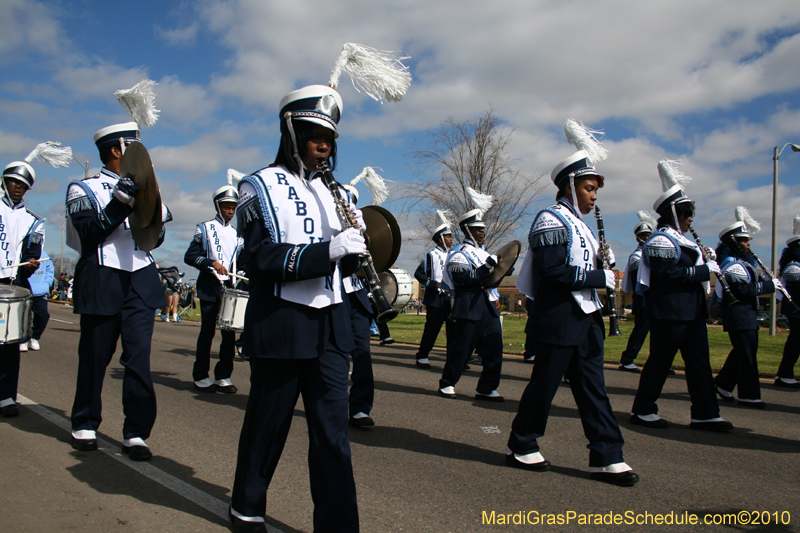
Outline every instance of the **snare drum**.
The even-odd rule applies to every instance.
[[[32,319],[32,305],[31,292],[25,288],[9,285],[0,285],[0,344],[9,344],[27,341],[31,337]]]
[[[241,332],[244,328],[245,313],[249,297],[249,292],[228,288],[224,288],[221,298],[217,323],[220,329]]]
[[[400,268],[391,268],[387,271],[379,274],[381,285],[388,300],[395,307],[403,307],[410,301],[413,294],[413,279],[408,272]]]

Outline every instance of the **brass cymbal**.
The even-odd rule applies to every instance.
[[[504,245],[493,254],[498,257],[498,263],[493,269],[489,277],[482,282],[484,288],[491,288],[497,286],[500,282],[512,269],[519,255],[521,248],[521,243],[517,239]]]
[[[398,291],[398,285],[394,276],[388,271],[378,273],[381,287],[388,301],[393,305],[397,299]]]
[[[150,222],[145,228],[138,228],[131,224],[131,232],[134,240],[138,248],[144,251],[149,252],[155,248],[161,233],[162,227],[162,205],[159,198],[159,203],[154,207],[154,211],[151,217]]]
[[[135,199],[133,211],[128,218],[131,228],[145,229],[153,219],[156,205],[160,213],[161,200],[160,192],[151,159],[147,150],[141,142],[134,142],[126,147],[121,166],[120,176],[129,175],[133,181],[139,188],[134,197]]]
[[[371,254],[376,272],[385,271],[393,265],[399,255],[402,238],[400,228],[394,216],[383,207],[370,205],[361,209],[366,227],[365,238],[368,250]]]

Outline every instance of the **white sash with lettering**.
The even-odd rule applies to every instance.
[[[335,201],[330,191],[320,179],[305,180],[293,174],[283,166],[266,168],[242,180],[254,185],[263,217],[262,222],[275,243],[305,244],[329,241],[343,229],[336,210]],[[332,276],[296,281],[275,283],[275,295],[282,299],[316,308],[321,308],[342,302],[342,282],[338,261]],[[295,259],[302,262],[302,256]]]
[[[140,250],[133,239],[127,217],[98,247],[98,261],[100,265],[124,271],[132,272],[137,271],[154,262],[150,253]],[[119,179],[117,175],[104,168],[98,175],[79,181],[72,182],[69,186],[67,196],[67,212],[71,213],[93,207],[99,214],[113,198],[113,191]],[[67,244],[80,253],[80,242],[76,231],[71,223],[71,217],[66,217],[69,227]]]
[[[236,228],[229,224],[226,225],[219,216],[214,219],[198,224],[195,234],[201,233],[204,239],[205,250],[208,258],[218,262],[230,271],[233,267],[233,261],[234,257],[238,252],[240,239],[237,236],[237,232]],[[231,276],[221,276],[215,271],[212,273],[221,281],[227,281]]]
[[[21,202],[15,206],[9,205],[11,201],[4,197],[0,201],[0,266],[12,265],[20,262],[25,240],[30,234],[32,238],[34,233],[40,235],[39,240],[43,238],[44,227],[40,219],[29,213]],[[16,276],[16,268],[1,268],[0,273],[0,278],[10,278]]]
[[[486,260],[491,254],[482,249],[477,247],[473,241],[468,239],[454,248],[448,255],[447,264],[454,263],[469,264],[473,270],[483,266],[486,262]],[[490,289],[484,289],[490,301],[495,301],[499,299],[497,291]]]

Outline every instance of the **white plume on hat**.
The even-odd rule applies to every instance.
[[[754,219],[752,217],[749,212],[745,207],[741,206],[737,206],[735,209],[735,216],[736,220],[745,224],[746,229],[748,233],[753,234],[758,233],[761,229],[761,225]],[[795,226],[797,223],[795,221]]]
[[[25,163],[31,163],[34,159],[39,158],[56,168],[63,168],[68,167],[72,159],[72,151],[71,147],[63,145],[57,142],[48,141],[38,144],[36,147],[24,160]]]
[[[565,134],[568,142],[573,145],[579,150],[584,150],[592,162],[599,162],[605,160],[608,156],[608,150],[602,146],[595,135],[603,135],[603,131],[598,131],[592,130],[580,122],[570,118],[564,125]]]
[[[657,227],[657,220],[654,214],[650,212],[645,210],[637,211],[637,216],[641,222],[649,225],[654,228]]]
[[[685,186],[691,181],[691,177],[684,174],[677,166],[682,164],[680,160],[660,160],[657,166],[662,183],[662,191],[665,192],[676,185],[680,185],[681,189],[685,189]]]
[[[229,168],[227,172],[227,179],[228,185],[233,185],[234,182],[238,183],[246,175],[235,170],[236,169]]]
[[[371,194],[373,205],[380,206],[388,197],[389,191],[384,179],[371,167],[364,167],[363,171],[349,183],[350,186],[354,186],[361,181],[364,180]]]
[[[471,203],[475,208],[479,209],[483,212],[485,212],[491,208],[493,204],[493,196],[483,194],[475,190],[470,187],[467,187],[467,194]]]
[[[160,110],[155,108],[155,94],[152,87],[157,84],[152,80],[148,79],[144,79],[128,90],[119,90],[114,93],[117,99],[131,118],[137,123],[140,128],[144,126],[153,126],[158,120]]]
[[[384,100],[399,102],[405,95],[411,83],[411,75],[407,66],[401,62],[409,56],[395,57],[392,52],[382,51],[355,43],[345,43],[332,71],[328,86],[335,89],[338,85],[341,73],[346,72],[350,75],[354,88],[358,91],[363,92],[382,104]]]
[[[435,211],[435,218],[433,227],[437,228],[445,224],[448,228],[452,228],[455,225],[453,221],[455,215],[449,210],[439,210],[441,209]]]
[[[793,234],[796,235],[800,235],[800,215],[797,215],[793,220]]]

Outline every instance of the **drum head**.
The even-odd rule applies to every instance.
[[[367,243],[368,250],[371,254],[376,272],[385,271],[393,265],[399,255],[402,237],[399,226],[394,216],[385,208],[378,206],[367,206],[361,209],[366,227],[365,239]]]
[[[389,303],[393,305],[397,299],[398,293],[398,284],[394,275],[391,272],[387,271],[378,273],[381,287]]]
[[[22,287],[11,285],[0,285],[0,300],[14,300],[21,299],[30,298],[32,293],[27,289]]]
[[[514,240],[504,245],[494,253],[499,259],[498,263],[494,268],[490,276],[483,281],[483,288],[490,288],[499,284],[502,279],[511,271],[519,255],[521,248],[521,242]]]
[[[156,205],[160,209],[161,201],[160,192],[151,159],[147,150],[141,142],[135,142],[126,147],[121,166],[120,176],[130,175],[133,181],[139,188],[135,195],[134,209],[129,218],[129,222],[132,228],[146,228],[151,222]]]

